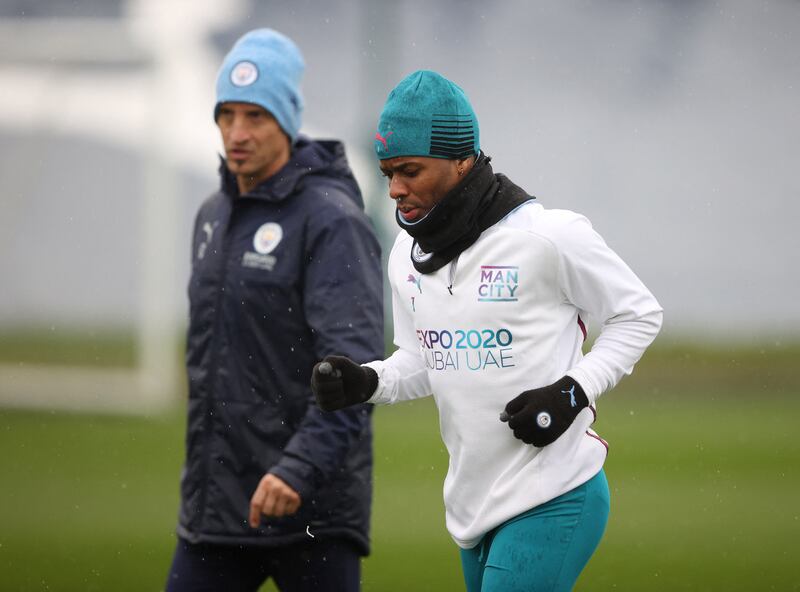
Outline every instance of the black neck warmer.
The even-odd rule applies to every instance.
[[[495,175],[489,163],[491,159],[481,152],[467,176],[430,210],[425,217],[415,223],[407,223],[396,210],[396,219],[400,227],[407,231],[414,239],[411,255],[412,262],[416,270],[423,274],[431,273],[443,267],[472,245],[483,231],[496,223],[512,210],[524,202],[535,198],[526,193],[502,174]]]

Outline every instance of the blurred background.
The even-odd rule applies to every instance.
[[[219,140],[212,118],[215,74],[224,53],[248,29],[269,26],[293,37],[306,56],[304,133],[343,139],[386,251],[396,233],[391,206],[372,154],[375,123],[388,91],[405,75],[419,68],[436,69],[466,89],[480,120],[482,147],[495,166],[549,207],[580,211],[650,287],[665,308],[665,330],[632,375],[602,401],[596,429],[612,443],[607,468],[612,487],[612,516],[606,538],[578,584],[578,590],[800,590],[797,498],[800,445],[794,435],[800,412],[800,277],[798,273],[800,183],[800,3],[790,0],[545,2],[306,0],[4,0],[0,6],[0,458],[0,590],[161,590],[171,555],[183,445],[185,389],[182,362],[191,225],[198,204],[216,188]],[[430,401],[377,411],[373,555],[364,561],[364,590],[457,590],[462,588],[457,551],[445,531],[440,489],[447,463]]]

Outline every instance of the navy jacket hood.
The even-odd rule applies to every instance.
[[[351,198],[360,209],[364,209],[363,197],[347,161],[343,144],[336,140],[312,140],[301,134],[293,146],[290,161],[274,175],[260,184],[246,196],[277,202],[285,199],[300,188],[308,177],[324,176],[327,183],[338,185],[344,194]],[[230,171],[224,158],[220,157],[221,190],[234,197],[240,196],[235,176]]]

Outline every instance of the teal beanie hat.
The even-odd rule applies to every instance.
[[[273,115],[284,132],[294,141],[300,128],[303,105],[300,84],[305,66],[301,52],[291,39],[271,29],[264,28],[248,32],[237,41],[225,58],[217,76],[216,89],[216,102],[214,114],[216,121],[221,103],[227,102],[244,102],[261,106]]]
[[[407,76],[390,92],[380,117],[374,145],[377,156],[381,160],[404,156],[422,156],[449,159],[459,159],[478,154],[480,150],[478,120],[464,91],[457,85],[435,72],[428,70],[419,70]]]

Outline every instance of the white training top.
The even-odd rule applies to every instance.
[[[387,404],[433,395],[439,410],[441,435],[451,458],[444,486],[447,529],[460,547],[471,548],[492,528],[589,480],[602,468],[607,446],[591,429],[596,399],[629,372],[658,333],[662,317],[660,305],[629,267],[608,247],[583,216],[564,210],[547,210],[535,202],[526,202],[486,231],[455,260],[433,274],[421,275],[410,262],[412,239],[404,230],[398,235],[390,255],[388,269],[392,292],[396,352],[386,360],[368,363],[379,375],[379,386],[368,402]],[[519,441],[498,416],[508,402],[523,391],[548,385],[568,374],[582,386],[591,404],[559,439],[542,449]],[[590,353],[584,356],[581,349],[585,336],[583,321],[589,314],[603,324]]]

